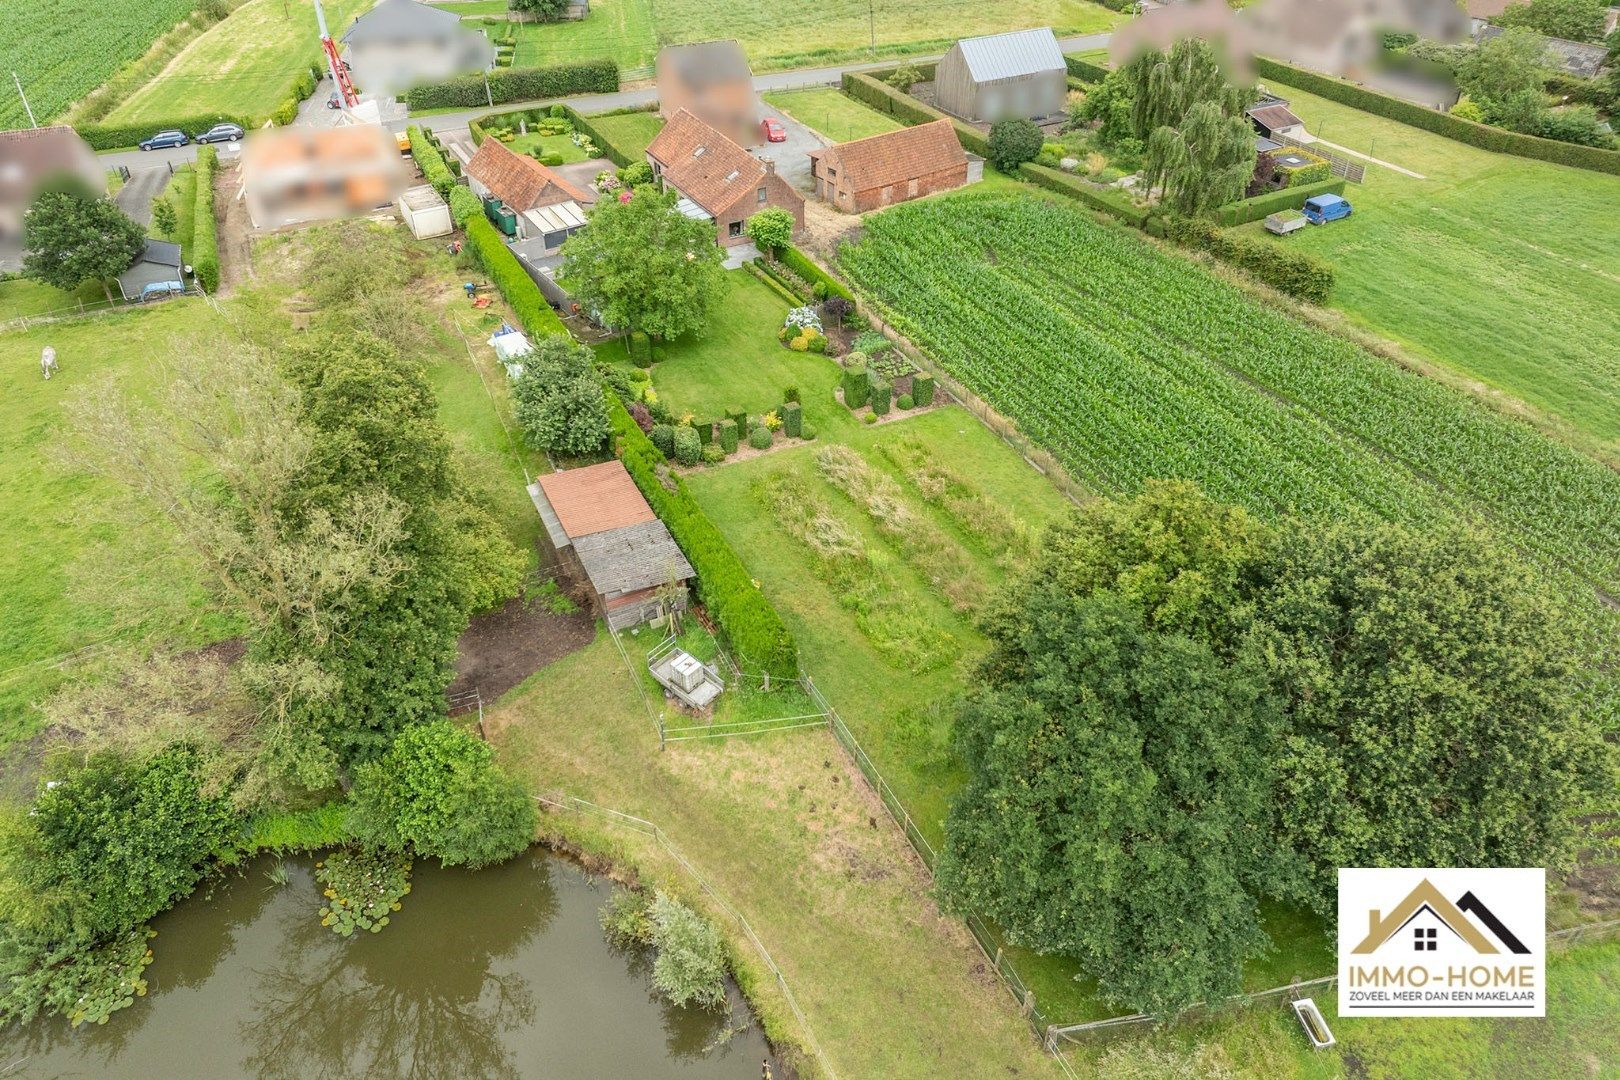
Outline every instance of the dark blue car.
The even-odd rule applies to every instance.
[[[139,143],[139,147],[142,151],[183,146],[189,143],[191,139],[181,130],[166,130],[158,133]]]

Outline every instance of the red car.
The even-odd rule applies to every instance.
[[[773,143],[781,143],[787,141],[787,134],[784,126],[780,120],[773,118],[765,118],[762,122],[762,127],[767,141]]]

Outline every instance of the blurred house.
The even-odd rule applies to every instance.
[[[95,194],[105,195],[107,186],[106,169],[82,138],[69,126],[51,126],[0,132],[0,243],[20,241],[25,213],[45,182],[66,175],[80,181]]]
[[[661,190],[675,190],[680,197],[677,207],[685,216],[715,221],[719,245],[730,246],[748,242],[744,230],[747,218],[769,206],[787,210],[793,217],[796,230],[804,226],[804,197],[776,172],[774,161],[756,157],[685,109],[676,113],[648,146],[647,156]]]
[[[401,158],[393,135],[379,125],[355,123],[325,129],[285,128],[253,133],[242,152],[242,192],[249,215],[256,228],[272,228],[300,222],[359,215],[392,205],[405,189],[410,171]]]
[[[751,70],[741,47],[734,39],[666,46],[659,51],[655,62],[660,116],[671,121],[682,109],[687,111],[744,147],[760,143],[759,110]]]
[[[951,120],[941,119],[925,124],[904,128],[811,151],[811,170],[817,196],[848,213],[861,213],[906,200],[962,186],[982,176],[983,159],[971,161],[959,142]]]
[[[1049,27],[959,40],[938,63],[933,87],[938,108],[966,119],[989,122],[1012,118],[1041,118],[1065,111],[1067,88],[1067,69],[1059,44]]]
[[[354,82],[370,94],[397,95],[419,84],[442,81],[457,75],[486,70],[494,64],[494,44],[480,32],[464,27],[459,15],[412,0],[382,0],[373,9],[357,17],[341,39]]]
[[[1236,16],[1251,29],[1254,52],[1293,64],[1329,73],[1363,80],[1373,73],[1383,55],[1382,38],[1387,31],[1409,32],[1431,41],[1460,42],[1468,32],[1469,16],[1452,0],[1260,0]]]
[[[549,167],[527,155],[515,153],[495,138],[485,138],[464,169],[471,190],[481,198],[498,228],[515,241],[523,242],[523,252],[531,257],[554,254],[564,241],[586,224],[585,209],[595,201],[596,193],[573,183]]]

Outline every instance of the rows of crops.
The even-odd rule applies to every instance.
[[[1360,507],[1415,524],[1462,518],[1482,520],[1513,543],[1615,595],[1620,588],[1620,475],[1454,391],[1253,301],[1234,287],[1119,230],[1105,228],[1072,206],[1024,194],[964,196],[907,205],[870,218],[862,242],[842,249],[841,268],[909,334],[962,382],[1010,417],[1077,475],[1103,488],[1131,490],[1151,476],[1190,476],[1215,495],[1266,512],[1338,513]]]
[[[68,106],[107,79],[120,66],[145,52],[157,37],[173,27],[196,6],[197,0],[129,0],[112,4],[99,0],[28,0],[5,4],[0,31],[0,129],[28,127],[28,116],[10,73],[15,70],[38,122],[42,124],[64,112]]]

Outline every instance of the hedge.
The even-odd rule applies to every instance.
[[[412,156],[429,184],[443,197],[448,199],[453,188],[458,186],[441,152],[425,136],[420,126],[414,125],[407,128]]]
[[[219,265],[217,243],[217,227],[215,217],[214,176],[217,169],[217,152],[212,145],[204,145],[198,149],[195,168],[196,190],[193,214],[194,218],[191,260],[197,282],[207,292],[211,293],[217,290],[219,282]]]
[[[739,433],[737,425],[733,420],[727,418],[717,423],[717,440],[725,454],[730,455],[736,451],[739,440]]]
[[[621,460],[649,504],[668,529],[696,572],[696,591],[745,669],[767,672],[781,680],[794,680],[799,676],[796,643],[772,605],[756,585],[734,550],[698,505],[678,476],[668,488],[659,475],[660,454],[631,418],[615,393],[605,389],[604,393]],[[735,427],[731,428],[731,447],[735,446]]]
[[[1485,150],[1613,174],[1620,174],[1620,151],[1610,150],[1549,140],[1467,120],[1360,86],[1264,57],[1256,57],[1255,66],[1258,74],[1310,93]]]
[[[1132,204],[1129,197],[1116,189],[1101,190],[1084,183],[1078,178],[1062,171],[1027,161],[1019,167],[1019,174],[1025,179],[1039,186],[1066,196],[1078,199],[1094,209],[1107,213],[1137,228],[1143,227],[1149,212]]]
[[[854,364],[845,368],[842,377],[842,386],[844,393],[844,404],[853,411],[867,404],[870,393],[870,387],[867,370],[864,365]]]
[[[449,203],[453,220],[458,227],[465,228],[469,222],[481,216],[484,212],[481,201],[469,188],[461,185],[456,185],[450,190]]]
[[[1285,188],[1221,206],[1214,212],[1218,225],[1230,227],[1261,219],[1285,209],[1300,209],[1308,198],[1322,194],[1343,194],[1347,184],[1343,178],[1331,178],[1315,184]]]
[[[792,306],[797,307],[805,303],[805,299],[793,290],[761,260],[754,260],[746,264],[751,273],[770,289],[775,292]]]
[[[982,156],[988,156],[988,143],[985,135],[944,112],[933,108],[881,81],[898,68],[890,68],[857,72],[845,72],[842,77],[842,90],[856,99],[910,126],[946,119],[951,120],[963,149]],[[930,78],[933,65],[919,65],[919,70],[928,69]]]
[[[779,259],[786,267],[803,278],[813,286],[818,283],[822,284],[825,288],[827,296],[838,296],[854,301],[853,293],[795,247],[788,245],[780,250]]]
[[[874,414],[883,415],[889,412],[892,399],[892,387],[890,383],[874,370],[868,373],[868,401]]]
[[[914,376],[911,391],[915,407],[926,407],[933,403],[935,392],[935,384],[932,375],[924,373],[919,373]]]
[[[178,129],[190,135],[201,133],[220,123],[233,123],[250,130],[253,125],[251,117],[222,113],[203,113],[190,116],[168,118],[163,120],[136,124],[108,125],[91,124],[75,128],[79,134],[94,151],[116,150],[135,146],[141,141],[163,130]]]
[[[1208,220],[1174,217],[1167,220],[1166,231],[1168,238],[1181,245],[1206,251],[1223,261],[1238,267],[1259,280],[1287,294],[1319,304],[1326,303],[1334,281],[1334,273],[1330,265],[1312,255],[1288,249],[1280,243],[1228,233]]]
[[[1109,69],[1073,56],[1065,55],[1064,61],[1069,75],[1086,83],[1095,84],[1102,82],[1109,73]]]
[[[646,159],[642,157],[634,158],[624,153],[609,140],[603,137],[599,130],[590,122],[590,118],[579,113],[571,107],[565,106],[565,113],[573,123],[576,130],[588,136],[605,157],[621,168]],[[644,107],[614,110],[596,115],[617,115],[656,110],[655,104]]]
[[[789,437],[800,438],[802,430],[802,408],[800,403],[791,401],[783,404],[780,409],[783,431]]]
[[[600,58],[544,67],[498,70],[488,75],[488,97],[485,88],[485,78],[481,75],[461,76],[444,82],[416,87],[407,92],[404,99],[411,110],[442,108],[476,108],[487,104],[560,97],[588,93],[611,93],[619,90],[618,64],[610,58]]]
[[[479,263],[514,310],[519,321],[531,337],[566,333],[566,328],[492,224],[481,213],[465,222],[467,241]]]

